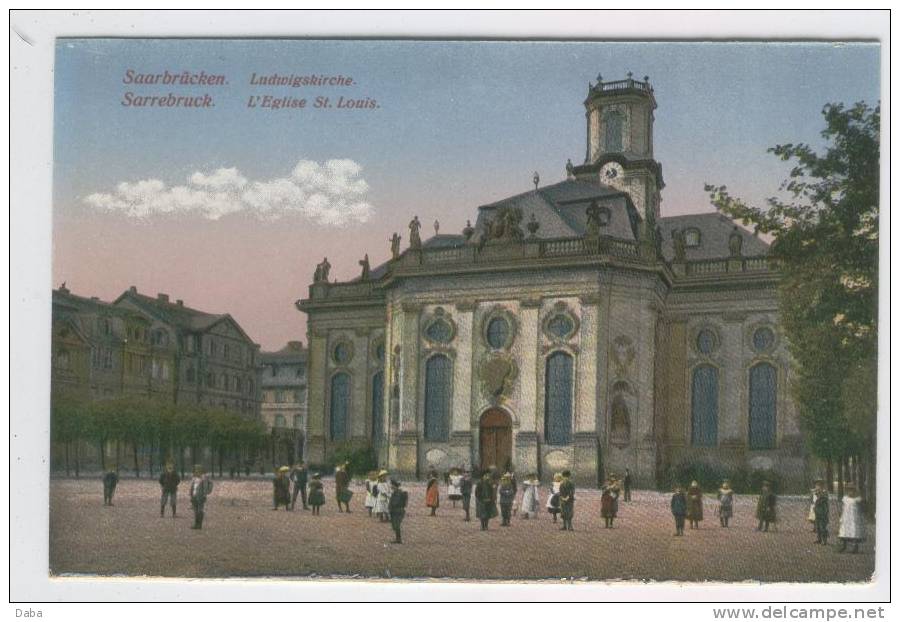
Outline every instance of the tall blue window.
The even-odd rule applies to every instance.
[[[424,433],[426,440],[439,441],[449,441],[452,370],[452,363],[448,356],[438,354],[432,357],[426,362],[426,368]]]
[[[571,435],[573,404],[572,390],[573,386],[573,360],[571,356],[564,352],[559,351],[554,353],[547,359],[545,379],[545,442],[551,445],[564,445],[570,443]]]
[[[332,440],[345,440],[347,437],[347,426],[349,418],[350,396],[350,376],[345,373],[338,373],[332,377],[331,386],[330,419],[330,432]]]
[[[767,363],[761,363],[750,368],[749,391],[750,396],[749,413],[749,444],[751,449],[769,449],[775,447],[775,437],[777,378],[775,367]]]
[[[693,373],[692,386],[692,444],[698,446],[715,446],[717,442],[718,396],[718,373],[714,367],[704,365],[696,368]]]
[[[384,408],[383,394],[384,374],[380,371],[373,376],[372,383],[372,410],[371,414],[372,436],[373,440],[378,441],[383,438],[383,414]]]
[[[624,116],[621,112],[610,112],[604,115],[605,133],[605,151],[610,152],[619,152],[623,151],[623,138]]]

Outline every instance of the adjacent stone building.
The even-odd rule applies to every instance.
[[[261,419],[272,434],[276,464],[291,463],[303,457],[307,414],[307,351],[299,341],[289,341],[285,347],[275,352],[262,352],[259,357],[261,393]]]
[[[130,395],[159,398],[177,403],[201,404],[229,409],[253,419],[259,418],[259,389],[257,375],[258,347],[229,314],[210,314],[185,306],[181,300],[171,302],[165,293],[152,297],[141,294],[133,286],[111,303],[75,295],[63,286],[53,292],[52,372],[51,379],[53,391],[91,399],[100,399]]]
[[[642,486],[656,484],[670,467],[694,460],[745,470],[778,468],[789,486],[804,479],[806,464],[795,407],[787,392],[791,371],[786,343],[778,324],[775,271],[767,258],[767,243],[716,213],[664,217],[661,212],[662,168],[653,155],[654,91],[648,80],[629,78],[590,86],[585,102],[587,134],[586,157],[581,165],[566,164],[564,181],[542,187],[536,173],[532,190],[478,208],[476,221],[459,235],[437,235],[422,242],[418,217],[409,222],[408,246],[402,252],[396,235],[389,263],[370,269],[366,260],[359,279],[345,283],[329,282],[327,260],[318,267],[307,297],[296,304],[308,316],[309,368],[308,460],[319,464],[343,444],[374,445],[384,466],[409,475],[422,475],[429,467],[511,465],[520,473],[535,470],[545,478],[568,467],[583,484],[596,484],[606,472],[630,469]]]

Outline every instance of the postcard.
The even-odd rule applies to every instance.
[[[877,492],[877,417],[881,47],[877,41],[669,41],[248,38],[60,38],[55,41],[49,365],[49,576],[443,581],[868,584],[875,571]]]

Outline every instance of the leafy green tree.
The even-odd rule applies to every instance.
[[[782,324],[788,338],[796,372],[792,388],[813,453],[827,461],[838,460],[841,465],[849,454],[874,464],[875,405],[874,401],[877,337],[880,105],[873,108],[861,102],[847,108],[841,104],[829,104],[823,107],[825,151],[819,154],[807,143],[778,145],[768,150],[783,161],[794,163],[787,180],[779,187],[786,198],[769,198],[767,207],[755,207],[729,194],[725,186],[706,185],[713,204],[724,214],[755,226],[757,231],[772,236],[771,256],[780,269],[779,301]],[[873,392],[862,397],[860,389]]]

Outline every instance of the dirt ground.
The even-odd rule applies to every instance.
[[[780,498],[777,532],[755,532],[754,497],[738,496],[730,529],[720,528],[715,512],[715,499],[710,495],[706,501],[700,530],[685,529],[685,537],[673,537],[674,525],[669,509],[669,495],[648,491],[634,491],[632,503],[621,503],[614,530],[605,529],[599,514],[600,492],[578,489],[573,533],[561,531],[544,510],[537,520],[513,519],[512,527],[501,527],[499,519],[492,521],[489,531],[482,532],[476,519],[464,523],[462,509],[453,509],[444,489],[436,518],[428,516],[422,484],[407,484],[410,498],[401,545],[391,544],[391,528],[366,515],[363,489],[355,483],[350,515],[337,511],[332,480],[325,480],[327,502],[317,517],[298,508],[296,512],[271,511],[271,483],[266,480],[216,480],[202,531],[191,530],[192,516],[185,483],[179,490],[178,517],[159,518],[159,485],[149,480],[121,479],[112,507],[103,507],[100,479],[53,479],[50,488],[50,572],[56,575],[86,574],[132,576],[224,577],[229,576],[330,577],[415,577],[487,579],[547,579],[808,582],[869,580],[874,568],[874,528],[858,554],[839,554],[834,546],[818,546],[806,517],[808,502],[800,497]],[[831,533],[838,532],[837,506],[833,503]]]

